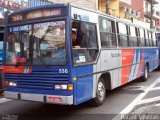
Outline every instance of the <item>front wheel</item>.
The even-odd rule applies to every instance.
[[[106,88],[105,83],[103,78],[100,78],[97,85],[96,96],[92,101],[92,105],[97,106],[99,106],[103,104],[106,97]]]
[[[148,78],[148,72],[149,74],[148,70],[149,72],[148,66],[149,65],[145,64],[144,69],[144,75],[142,76],[142,80],[141,81],[143,82],[147,80]]]

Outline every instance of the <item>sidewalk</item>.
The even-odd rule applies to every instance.
[[[0,104],[8,102],[12,100],[13,99],[8,99],[3,97],[3,93],[1,89],[0,92]]]

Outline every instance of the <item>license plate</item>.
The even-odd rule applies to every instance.
[[[55,97],[49,96],[48,99],[49,102],[58,103],[62,103],[62,98],[60,97]]]

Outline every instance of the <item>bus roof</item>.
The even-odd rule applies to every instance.
[[[97,13],[97,15],[106,17],[106,18],[114,20],[119,22],[123,22],[123,23],[127,24],[140,28],[152,31],[156,31],[153,29],[147,28],[139,25],[132,22],[128,22],[127,20],[129,19],[123,20],[125,19],[115,16],[109,15],[100,11],[95,11],[90,9],[84,8],[71,4],[71,6],[79,9],[85,10],[90,12]]]
[[[10,14],[10,15],[14,15],[19,14],[25,12],[29,12],[35,10],[44,8],[43,9],[45,8],[58,7],[70,6],[74,8],[76,8],[80,10],[85,10],[92,13],[96,13],[98,15],[106,17],[106,18],[121,22],[125,23],[126,24],[132,25],[136,27],[146,29],[151,31],[155,31],[156,30],[146,28],[146,27],[141,26],[131,22],[125,21],[124,19],[114,16],[106,14],[100,11],[96,11],[89,9],[84,8],[74,5],[70,3],[66,3],[68,4],[54,4],[46,5],[35,7],[25,9],[21,10],[19,10]]]

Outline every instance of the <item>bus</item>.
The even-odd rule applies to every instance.
[[[2,80],[1,71],[2,68],[1,68],[3,60],[3,43],[4,29],[4,25],[0,25],[0,95],[1,95],[3,88],[3,84]],[[0,21],[1,21],[1,20],[0,19]]]
[[[159,66],[160,64],[160,33],[158,31],[157,36],[158,43],[159,55]]]
[[[5,34],[4,53],[3,77],[7,85],[8,85],[4,93],[4,97],[14,99],[56,104],[71,105],[78,105],[90,100],[93,105],[98,106],[103,104],[105,100],[106,94],[107,91],[114,89],[140,77],[143,77],[142,82],[148,79],[148,73],[152,71],[158,67],[158,53],[157,40],[155,35],[155,31],[133,24],[112,16],[101,13],[77,7],[70,4],[54,4],[52,5],[47,5],[23,10],[10,14],[7,21]],[[77,40],[80,44],[79,48],[73,47],[72,34],[73,30],[77,36]]]

